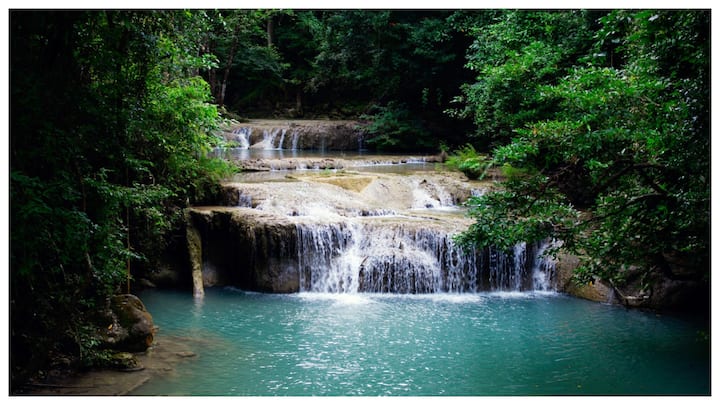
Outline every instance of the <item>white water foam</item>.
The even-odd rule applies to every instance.
[[[341,223],[320,225],[312,222],[298,222],[296,226],[298,234],[297,253],[301,283],[301,291],[332,293],[352,293],[365,292],[426,294],[431,293],[473,293],[481,291],[523,292],[528,291],[553,291],[551,287],[541,281],[551,279],[553,267],[542,257],[543,247],[530,250],[527,244],[519,244],[511,256],[490,248],[487,252],[465,251],[453,243],[451,236],[435,230],[412,227],[401,223],[379,225],[372,222],[360,222],[347,217]]]
[[[367,305],[375,302],[370,294],[344,293],[333,293],[311,292],[300,292],[295,295],[305,301],[331,301],[334,303],[342,305]]]
[[[239,144],[239,149],[248,149],[250,145],[250,135],[253,129],[246,127],[242,127],[236,129],[231,132],[236,135],[236,140]]]

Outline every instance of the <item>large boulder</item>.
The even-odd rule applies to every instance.
[[[565,253],[558,254],[556,265],[556,271],[559,289],[568,294],[585,299],[598,302],[612,303],[614,294],[612,288],[601,281],[597,279],[588,284],[578,284],[573,279],[573,272],[579,265],[579,257]]]
[[[116,351],[129,352],[143,352],[151,346],[154,340],[154,336],[157,329],[154,324],[152,317],[138,297],[130,294],[123,294],[114,296],[110,298],[109,307],[109,313],[110,323],[107,328],[102,331],[102,337],[105,347]]]

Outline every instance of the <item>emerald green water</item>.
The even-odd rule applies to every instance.
[[[546,395],[710,395],[710,364],[709,341],[701,337],[704,327],[688,320],[594,303],[558,294],[508,293],[402,295],[380,294],[332,294],[306,293],[283,295],[249,293],[231,289],[208,289],[204,301],[196,301],[188,292],[146,291],[140,295],[161,330],[159,340],[166,336],[192,337],[198,356],[185,362],[169,376],[152,380],[131,393],[135,395],[361,396],[394,395],[431,396]]]

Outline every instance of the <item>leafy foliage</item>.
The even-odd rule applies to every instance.
[[[614,58],[596,48],[556,83],[536,87],[538,100],[556,103],[557,111],[542,120],[522,120],[512,126],[516,134],[510,143],[495,149],[494,160],[523,170],[503,184],[504,190],[470,200],[471,213],[478,221],[461,239],[464,243],[493,244],[509,248],[514,242],[555,238],[562,240],[565,248],[584,257],[583,265],[576,275],[579,281],[586,282],[596,277],[621,285],[632,269],[645,277],[656,272],[672,279],[708,276],[709,190],[709,93],[707,67],[709,14],[701,11],[614,11],[603,18],[596,37],[599,48],[607,46],[606,36],[613,35],[621,45],[613,48]]]
[[[469,179],[473,180],[481,178],[485,176],[487,172],[493,164],[491,160],[487,156],[479,154],[471,144],[467,144],[457,150],[447,158],[445,165],[449,168],[462,171]]]
[[[68,11],[37,12],[19,11],[11,12],[11,103],[12,107],[10,192],[11,204],[11,327],[13,385],[19,384],[49,360],[48,353],[62,353],[82,357],[87,366],[105,358],[91,335],[93,314],[103,307],[107,296],[127,287],[131,268],[137,273],[152,269],[171,232],[178,228],[181,208],[208,195],[220,176],[227,174],[229,170],[206,157],[209,133],[217,124],[217,110],[210,102],[209,86],[193,74],[208,61],[197,57],[197,46],[190,40],[195,32],[183,30],[193,26],[186,12]]]
[[[430,149],[442,144],[460,145],[447,163],[472,177],[481,176],[491,162],[500,166],[507,179],[498,190],[467,202],[476,223],[458,239],[465,244],[494,245],[508,249],[516,243],[551,238],[563,240],[563,248],[582,256],[585,262],[577,275],[581,282],[599,278],[621,284],[631,272],[675,278],[707,278],[709,274],[709,11],[695,10],[538,10],[317,10],[15,11],[11,11],[11,159],[10,170],[11,230],[11,332],[13,385],[21,382],[46,363],[49,353],[71,353],[92,364],[107,358],[92,336],[92,313],[104,305],[104,297],[126,287],[129,275],[152,271],[158,255],[177,231],[182,207],[210,199],[219,179],[230,173],[226,164],[206,156],[218,121],[218,105],[241,113],[368,118],[369,145],[385,150]],[[477,152],[493,149],[492,159]]]
[[[543,119],[553,113],[557,107],[552,98],[542,97],[540,86],[544,84],[552,84],[559,79],[578,53],[582,53],[588,46],[588,13],[579,11],[546,11],[508,10],[478,16],[478,21],[464,24],[461,29],[474,39],[468,50],[466,67],[477,74],[476,80],[462,85],[463,95],[454,99],[461,107],[447,110],[453,116],[472,119],[477,127],[478,140],[490,144],[504,144],[511,138],[515,129],[523,127],[524,123]]]
[[[426,133],[433,133],[436,138],[463,138],[464,125],[444,114],[464,77],[463,60],[466,39],[448,22],[454,13],[445,11],[339,10],[246,10],[216,12],[226,24],[213,23],[206,35],[208,39],[207,52],[216,52],[219,60],[227,60],[234,48],[232,63],[225,65],[228,69],[226,105],[246,116],[305,118],[320,117],[378,119],[377,128],[387,127],[398,136],[377,133],[380,138],[371,146],[387,149],[423,149],[429,146],[438,147],[438,140],[428,138]],[[231,21],[241,21],[232,14],[249,14],[239,31],[231,29]],[[206,72],[210,84],[217,82],[222,66]],[[404,135],[411,129],[420,131],[413,136]],[[265,34],[272,39],[271,44],[266,43]]]
[[[411,111],[406,106],[393,102],[385,106],[375,106],[373,113],[361,117],[370,120],[370,124],[364,128],[372,137],[366,141],[367,143],[376,147],[381,150],[400,150],[412,145],[415,150],[425,148],[431,148],[435,146],[429,132],[424,128],[420,119],[413,116]]]

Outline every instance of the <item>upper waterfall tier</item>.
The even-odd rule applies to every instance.
[[[357,150],[363,148],[364,133],[357,121],[293,120],[251,120],[245,123],[238,123],[224,129],[222,136],[228,141],[233,142],[235,146],[242,149],[285,150],[311,149],[318,150]]]

